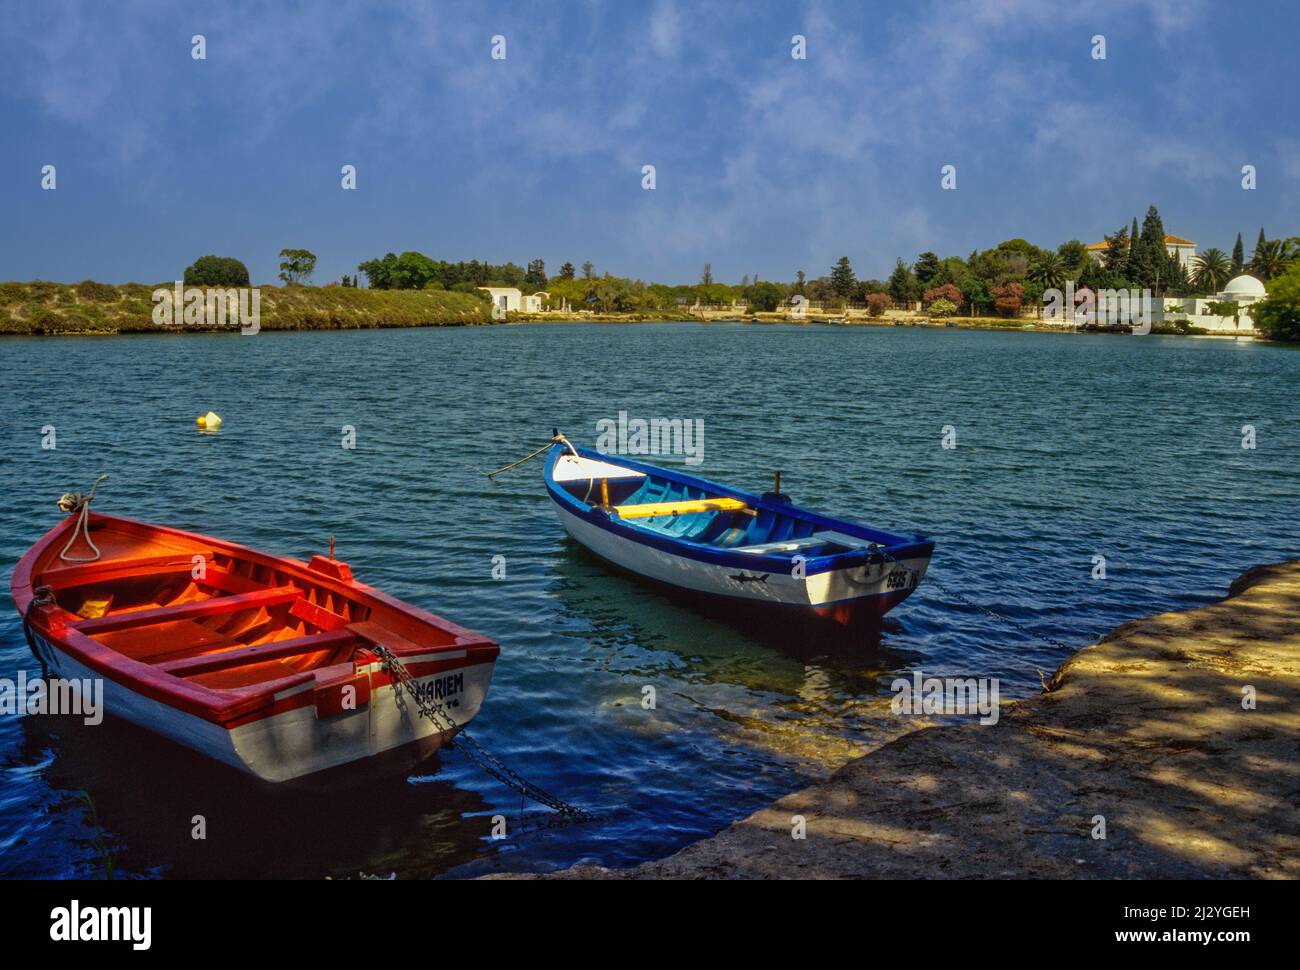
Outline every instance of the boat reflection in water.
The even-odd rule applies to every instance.
[[[270,784],[215,762],[113,716],[90,728],[75,716],[24,717],[23,761],[38,765],[51,803],[73,805],[84,791],[89,800],[81,815],[86,830],[77,841],[84,850],[81,858],[27,859],[24,866],[33,876],[103,878],[110,862],[116,878],[125,874],[191,878],[356,878],[360,875],[426,879],[491,851],[482,840],[489,826],[468,824],[465,816],[486,814],[490,808],[479,795],[439,779],[415,784],[390,771],[345,772],[327,792],[319,775],[309,783]],[[436,754],[423,766],[436,771],[442,755]]]
[[[775,622],[770,615],[757,615],[709,599],[687,604],[678,590],[666,593],[640,579],[610,571],[609,565],[572,540],[566,540],[567,550],[557,559],[552,594],[559,600],[560,625],[593,662],[622,678],[628,689],[603,701],[603,706],[626,711],[621,722],[631,731],[698,730],[702,711],[713,715],[710,729],[792,760],[799,767],[819,773],[864,753],[917,724],[903,724],[889,711],[890,685],[896,671],[927,659],[923,654],[895,649],[886,641],[902,627],[890,619],[873,631],[841,631],[826,623]],[[644,687],[653,686],[658,699],[672,693],[673,700],[657,700],[654,711],[643,710]]]

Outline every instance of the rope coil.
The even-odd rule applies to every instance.
[[[65,493],[57,503],[61,511],[77,517],[71,536],[60,553],[60,559],[69,562],[87,563],[100,560],[101,552],[91,539],[88,521],[89,510],[99,483],[109,478],[108,474],[101,474],[93,484],[89,492],[85,493],[73,492]],[[76,542],[77,538],[83,535],[86,543],[93,552],[90,557],[69,555],[69,551]]]

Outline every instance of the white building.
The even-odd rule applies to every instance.
[[[479,287],[490,294],[494,313],[498,311],[519,312],[522,308],[522,293],[518,288],[510,287]]]
[[[1180,263],[1191,272],[1193,268],[1193,260],[1196,254],[1196,246],[1194,242],[1178,236],[1167,234],[1164,237],[1167,252],[1171,255],[1176,255]],[[1098,262],[1102,260],[1109,247],[1106,241],[1089,244],[1086,248],[1091,257]]]
[[[1164,298],[1157,314],[1159,319],[1169,322],[1171,316],[1181,320],[1184,316],[1189,325],[1215,332],[1254,333],[1254,323],[1246,308],[1265,297],[1266,291],[1264,284],[1251,275],[1240,275],[1228,282],[1224,289],[1210,298]],[[1215,314],[1211,303],[1235,304],[1237,308],[1236,316]]]
[[[494,287],[487,286],[478,288],[490,294],[494,317],[506,312],[516,312],[537,313],[543,310],[549,298],[549,294],[542,292],[524,295],[519,288],[509,287]]]

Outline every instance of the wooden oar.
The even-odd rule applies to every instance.
[[[739,511],[747,508],[745,503],[737,499],[724,497],[722,498],[675,501],[616,506],[610,510],[621,518],[633,518],[696,513],[710,511]]]

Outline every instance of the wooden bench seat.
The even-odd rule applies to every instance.
[[[162,659],[171,659],[240,645],[237,641],[194,620],[182,619],[98,634],[97,640],[117,653],[151,665]]]
[[[169,661],[157,664],[157,669],[179,677],[186,677],[329,649],[333,649],[351,644],[359,644],[362,639],[348,629],[324,632],[281,641],[233,648],[211,653]]]
[[[346,629],[371,644],[378,644],[387,647],[396,654],[405,654],[425,652],[436,647],[418,644],[372,621],[360,621],[348,624]]]
[[[284,586],[219,597],[214,597],[156,608],[133,611],[71,623],[71,627],[88,636],[118,630],[172,621],[238,612],[243,610],[269,607],[291,603],[303,597],[303,592],[296,587]]]
[[[211,570],[214,554],[211,550],[200,550],[190,554],[179,553],[130,559],[116,562],[97,562],[51,570],[47,575],[48,583],[56,591],[146,577],[177,575],[191,572],[193,568],[193,556],[202,555]]]

